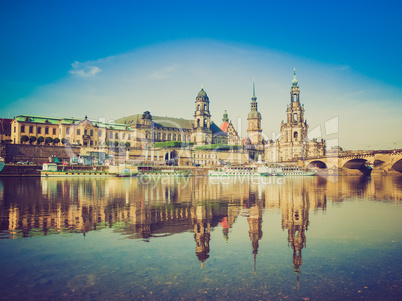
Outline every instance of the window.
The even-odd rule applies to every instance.
[[[66,134],[69,135],[70,133],[70,128],[67,128],[66,130]]]
[[[23,124],[21,127],[21,133],[24,133],[25,131],[25,127]]]
[[[93,141],[91,139],[90,144],[91,148],[93,145]]]
[[[200,119],[197,119],[197,127],[200,127]]]
[[[84,135],[87,135],[87,129],[84,130]]]
[[[33,132],[33,128],[32,124],[29,128],[29,133],[32,134]]]
[[[131,138],[131,134],[128,134],[128,140],[132,139]]]
[[[160,140],[161,138],[161,133],[157,133],[157,140]]]
[[[204,127],[207,127],[207,119],[204,119]]]
[[[99,137],[103,136],[102,135],[102,130],[99,130]]]
[[[294,122],[297,122],[297,117],[298,117],[296,112],[295,114],[294,112]]]
[[[169,132],[168,137],[168,141],[172,140],[171,139],[171,134]]]
[[[109,134],[109,139],[113,139],[113,133],[111,131]]]
[[[297,139],[298,137],[298,132],[294,132],[294,138]]]
[[[41,134],[41,127],[38,127],[37,130],[37,134]],[[15,132],[15,131],[14,130],[14,132]]]
[[[77,135],[80,135],[80,129],[77,129]]]
[[[204,109],[206,112],[207,108],[207,105],[205,103],[204,105]]]
[[[53,135],[56,135],[56,128],[53,128]]]
[[[16,131],[16,127],[14,127],[14,134]]]
[[[115,139],[118,139],[118,133],[115,133]]]
[[[293,97],[293,101],[296,102],[297,102],[297,94],[294,94]]]
[[[181,141],[181,135],[179,133],[178,137],[178,141]]]
[[[173,134],[173,141],[176,141],[176,134]]]
[[[123,132],[122,137],[123,141],[125,138],[125,134]]]
[[[167,140],[166,139],[166,135],[167,134],[163,133],[162,138],[163,141]]]
[[[93,130],[90,130],[90,136],[93,136]]]
[[[45,129],[45,134],[49,134],[49,128],[47,126]]]
[[[200,105],[197,106],[197,111],[200,111]]]

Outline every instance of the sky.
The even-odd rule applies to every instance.
[[[201,87],[208,93],[213,122],[220,125],[224,110],[228,111],[229,117],[241,135],[245,138],[254,78],[259,111],[262,115],[262,128],[266,139],[277,138],[281,123],[286,117],[286,107],[290,101],[290,87],[295,67],[300,87],[300,99],[304,106],[311,138],[325,138],[329,146],[339,145],[345,149],[401,149],[402,103],[400,82],[402,43],[401,39],[402,19],[402,3],[395,1],[331,1],[287,1],[278,3],[273,1],[60,1],[16,1],[0,1],[0,119],[26,114],[53,117],[69,117],[113,120],[149,110],[152,115],[192,119],[195,108],[195,98]]]

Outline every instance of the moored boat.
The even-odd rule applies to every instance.
[[[316,174],[316,172],[317,171],[306,168],[298,166],[296,166],[284,165],[283,167],[282,165],[282,170],[285,176],[315,176]]]
[[[109,172],[107,171],[91,170],[58,170],[58,165],[55,163],[51,163],[47,162],[42,165],[42,170],[40,170],[41,177],[85,177],[89,176],[94,177],[101,177],[110,176]]]
[[[192,171],[184,169],[164,168],[163,169],[155,168],[147,166],[146,167],[142,166],[144,167],[138,167],[138,176],[143,177],[157,177],[164,176],[162,177],[171,176],[188,176],[192,173],[190,172]]]
[[[224,166],[226,167],[219,168],[215,170],[209,170],[208,173],[209,176],[259,176],[260,174],[255,167],[241,166]]]

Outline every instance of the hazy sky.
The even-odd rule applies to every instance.
[[[236,128],[245,136],[252,91],[252,82],[255,77],[258,107],[263,119],[263,131],[270,139],[279,132],[281,120],[286,119],[286,107],[290,100],[290,86],[295,68],[312,137],[324,137],[333,144],[338,143],[346,149],[383,149],[402,148],[402,103],[400,82],[402,45],[401,37],[402,19],[402,4],[397,1],[372,2],[368,1],[338,2],[308,1],[286,1],[280,4],[267,1],[141,1],[1,1],[0,6],[0,117],[13,117],[24,113],[43,116],[104,118],[111,120],[149,110],[152,115],[193,118],[196,96],[202,85],[210,98],[212,120],[219,125],[225,108]]]

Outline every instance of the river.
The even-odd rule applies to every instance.
[[[224,178],[193,177],[173,178],[0,178],[0,300],[256,300],[398,300],[402,292],[402,176],[346,176],[334,178],[310,177]]]

